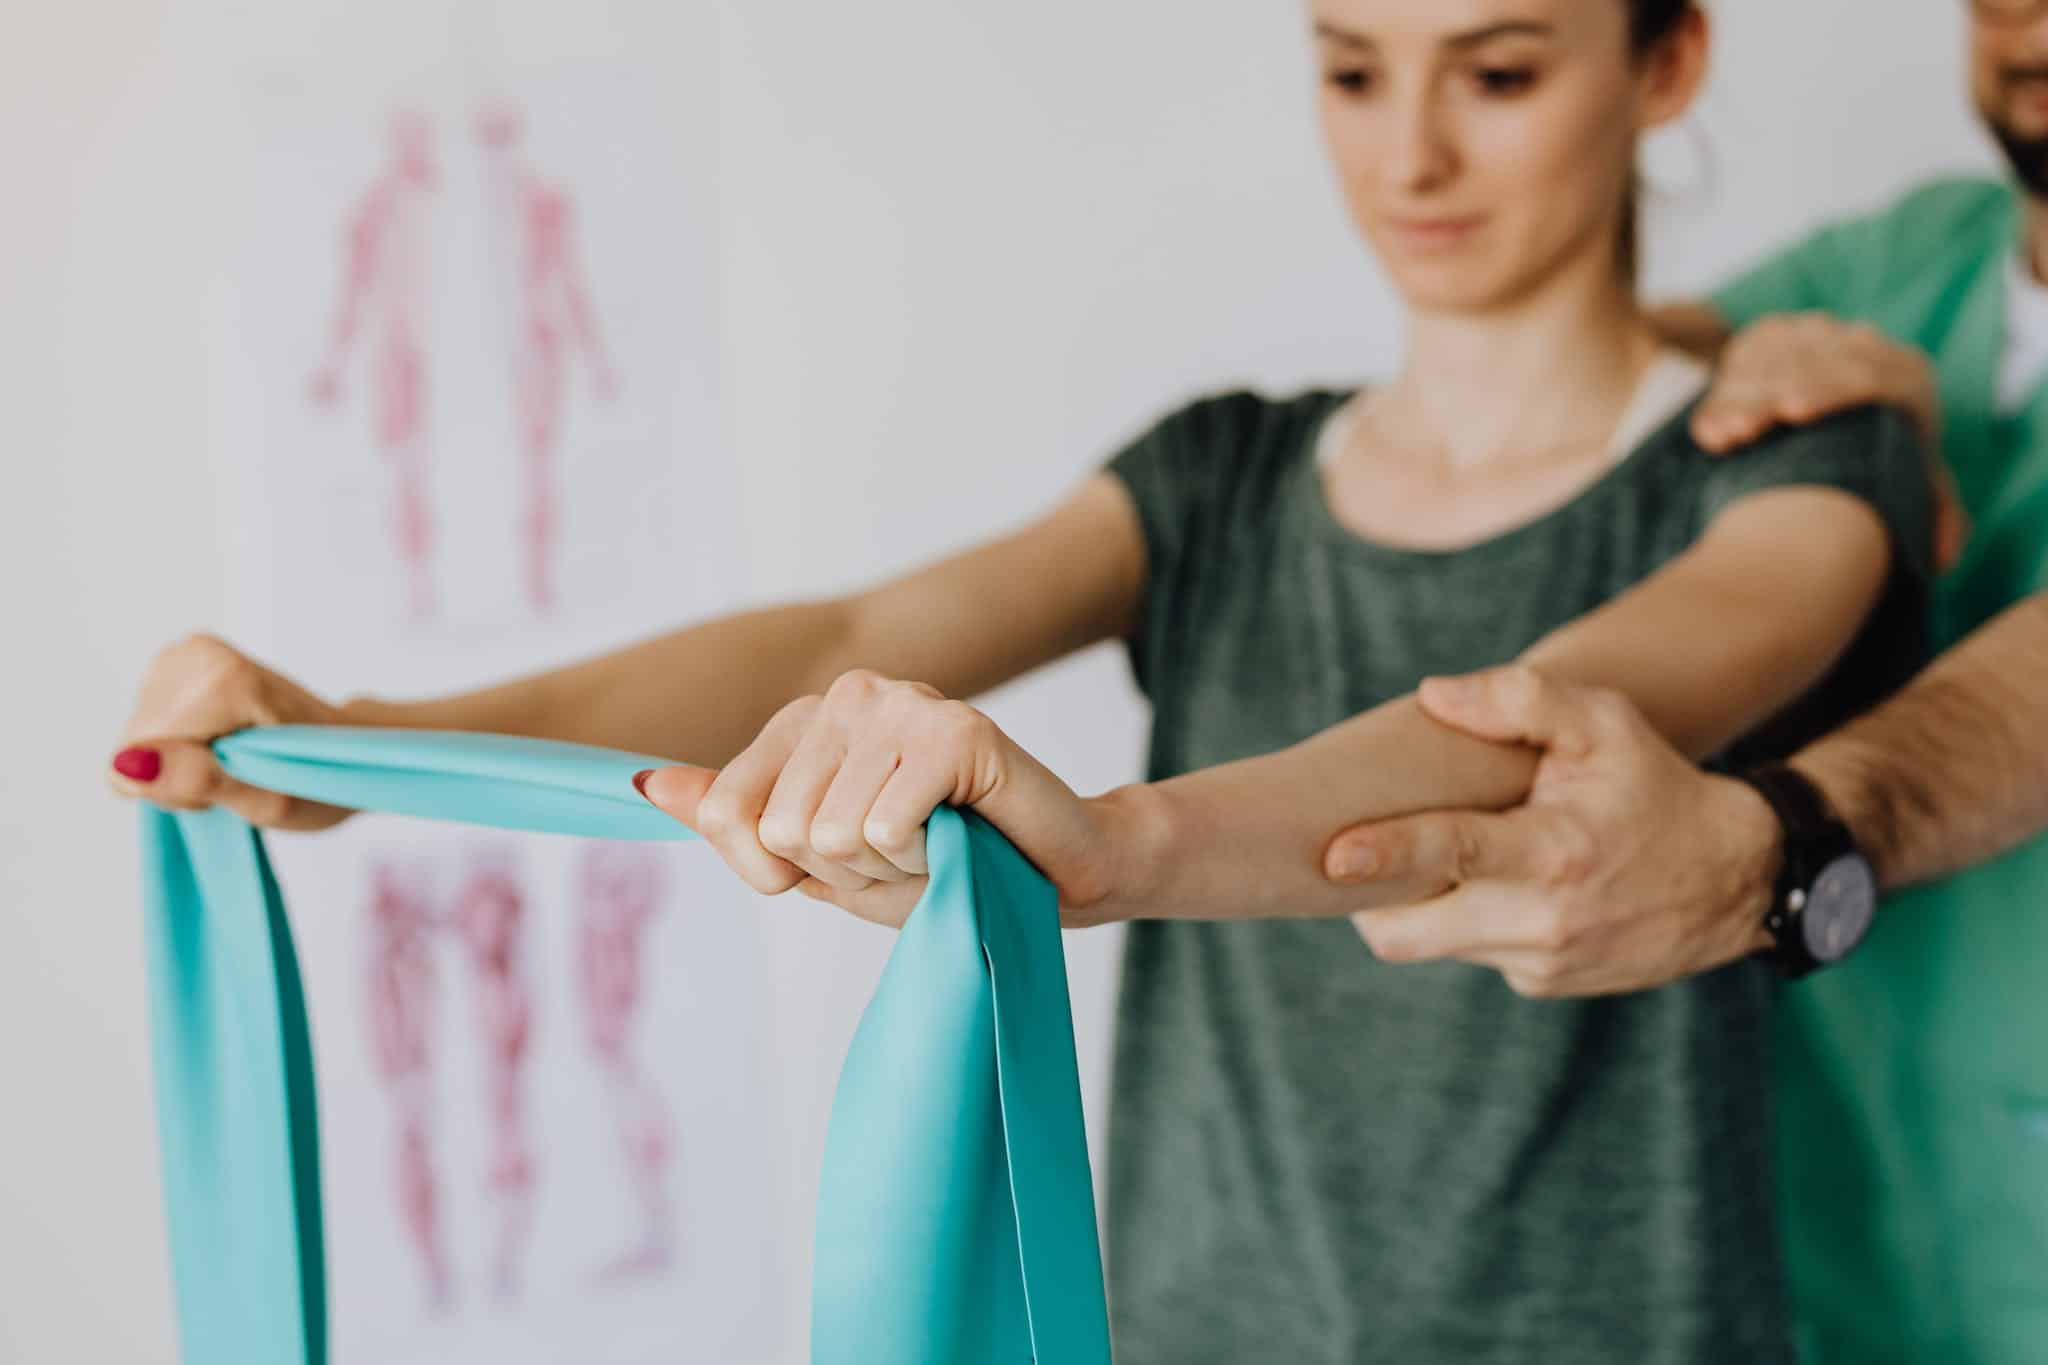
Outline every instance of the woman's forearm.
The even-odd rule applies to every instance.
[[[467,692],[408,702],[357,696],[341,706],[346,723],[407,728],[487,731],[569,741],[639,752],[718,767],[742,750],[782,706],[798,696],[824,689],[849,657],[856,613],[848,599],[837,599],[743,612],[683,628],[574,664]]]
[[[1335,834],[1361,821],[1445,807],[1503,809],[1526,797],[1536,766],[1536,750],[1478,740],[1436,723],[1410,695],[1376,708],[1287,749],[1098,797],[1110,810],[1128,846],[1129,868],[1116,879],[1121,889],[1101,917],[1212,919],[1339,915],[1414,894],[1412,887],[1335,885],[1321,874],[1323,851]]]

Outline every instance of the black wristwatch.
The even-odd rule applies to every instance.
[[[1764,797],[1776,814],[1783,832],[1783,858],[1764,925],[1775,945],[1759,954],[1792,980],[1842,960],[1863,940],[1874,917],[1878,898],[1874,869],[1857,847],[1846,825],[1834,815],[1820,789],[1802,773],[1782,764],[1768,764],[1737,775]]]

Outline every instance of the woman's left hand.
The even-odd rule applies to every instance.
[[[748,748],[721,770],[679,765],[655,770],[636,779],[646,799],[704,837],[743,880],[763,895],[795,890],[874,922],[900,927],[923,893],[927,872],[923,824],[937,806],[972,807],[1005,835],[1058,889],[1064,918],[1080,923],[1109,896],[1114,879],[1116,841],[1107,799],[1083,800],[976,709],[921,683],[891,680],[865,670],[842,675],[823,696],[802,697],[779,711]]]

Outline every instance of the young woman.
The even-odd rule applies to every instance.
[[[795,890],[895,923],[920,894],[922,819],[941,802],[976,806],[1056,882],[1069,924],[1132,920],[1120,1014],[1108,1183],[1112,1317],[1120,1363],[1789,1360],[1767,1162],[1766,971],[1743,964],[1630,997],[1554,1002],[1523,958],[1396,968],[1373,957],[1344,917],[1359,901],[1319,876],[1323,845],[1352,821],[1431,806],[1506,804],[1526,793],[1532,758],[1436,727],[1411,699],[1419,679],[1506,660],[1619,689],[1692,756],[1761,757],[1869,703],[1914,667],[1927,526],[1921,457],[1905,419],[1870,408],[1774,437],[1740,460],[1710,462],[1686,435],[1685,410],[1703,375],[1661,346],[1633,293],[1633,165],[1639,135],[1686,110],[1706,67],[1706,21],[1688,0],[1312,0],[1324,129],[1348,206],[1409,308],[1409,355],[1390,382],[1353,393],[1216,397],[1171,414],[1037,525],[856,597],[732,616],[554,673],[440,701],[327,704],[212,639],[190,639],[159,658],[118,761],[122,790],[178,806],[224,802],[262,823],[317,827],[343,815],[237,786],[213,767],[202,741],[243,724],[296,720],[500,730],[687,756],[699,765],[643,774],[647,797],[697,827],[757,890]],[[1085,801],[959,700],[1100,639],[1123,637],[1155,712],[1149,782]]]

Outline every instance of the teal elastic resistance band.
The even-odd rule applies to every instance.
[[[973,813],[940,808],[927,824],[929,887],[898,939],[849,1049],[832,1106],[816,1225],[812,1299],[813,1365],[1110,1365],[1109,1335],[1055,891],[999,833]],[[148,958],[160,1136],[183,1359],[187,1365],[326,1365],[328,1325],[314,1071],[305,1003],[286,910],[259,832],[225,810],[177,814],[146,806],[142,820]],[[213,745],[228,773],[253,785],[342,806],[520,830],[614,839],[675,840],[693,836],[632,791],[631,774],[666,760],[587,747],[494,735],[282,726],[243,731]]]

